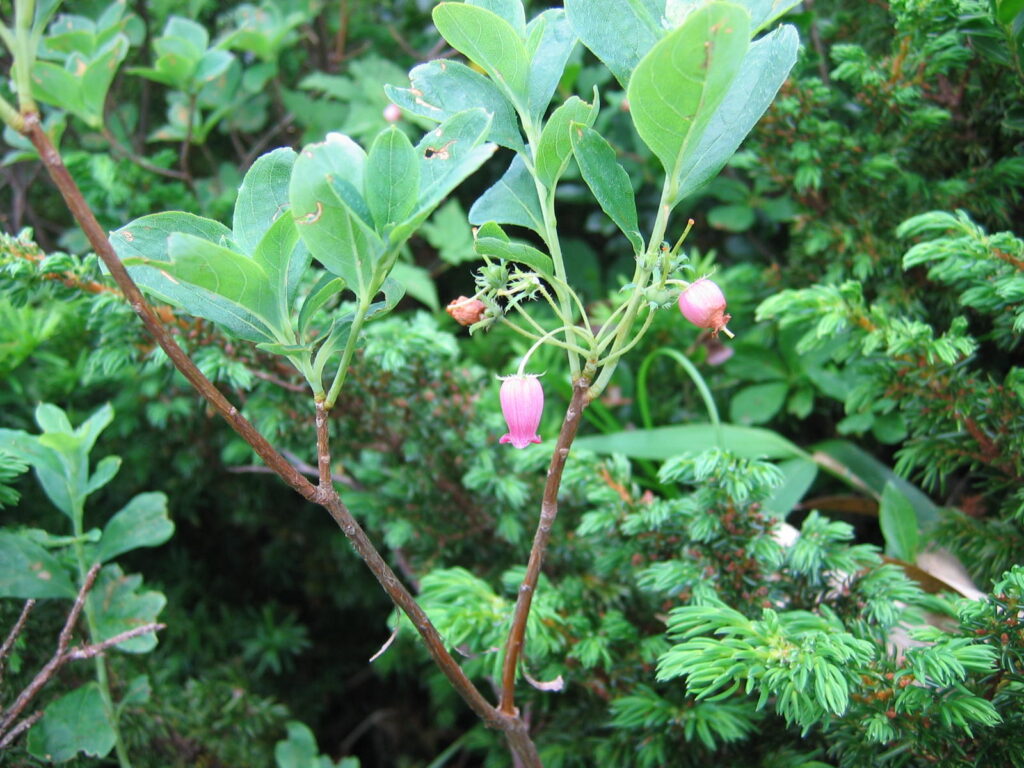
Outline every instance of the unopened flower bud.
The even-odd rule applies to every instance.
[[[389,123],[396,123],[402,118],[402,111],[400,107],[394,103],[390,103],[383,109],[383,118]]]
[[[537,375],[517,374],[503,378],[499,395],[503,414],[509,431],[499,439],[499,444],[510,443],[517,449],[521,449],[532,443],[540,443],[541,439],[537,433],[541,418],[544,402],[544,394]]]
[[[458,323],[463,326],[468,326],[480,321],[486,309],[486,305],[480,300],[463,296],[460,296],[449,303],[446,308],[446,312]]]
[[[678,304],[681,312],[689,321],[699,327],[710,329],[715,336],[721,331],[732,337],[726,326],[732,315],[725,313],[726,305],[726,300],[720,288],[712,281],[706,278],[700,278],[692,283],[679,294]]]

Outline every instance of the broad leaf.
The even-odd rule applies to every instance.
[[[548,9],[532,20],[527,29],[527,53],[530,63],[528,86],[528,108],[533,119],[539,121],[545,113],[564,71],[577,39],[573,29],[562,9]]]
[[[675,202],[688,196],[712,179],[731,157],[771,103],[795,63],[799,46],[799,39],[795,28],[787,25],[779,28],[751,45],[731,86],[709,122],[694,150],[687,157],[678,170],[678,190]]]
[[[598,92],[595,86],[593,103],[589,104],[576,96],[571,97],[555,109],[544,125],[536,151],[535,165],[538,178],[550,191],[564,172],[572,155],[572,146],[569,131],[571,123],[579,123],[592,127],[598,113]]]
[[[440,301],[438,296],[437,285],[429,270],[414,264],[398,261],[393,267],[390,274],[391,278],[403,286],[409,296],[424,304],[434,311],[440,310]]]
[[[544,234],[543,216],[534,179],[527,170],[521,157],[517,155],[512,161],[506,173],[474,203],[468,214],[470,222],[475,225],[483,224],[489,221],[526,227],[540,234]]]
[[[572,148],[582,175],[601,207],[631,243],[635,254],[643,253],[644,247],[643,238],[639,231],[634,193],[628,174],[617,161],[615,150],[599,133],[583,124],[575,123],[570,126]]]
[[[919,532],[917,519],[913,506],[904,494],[891,481],[886,484],[881,496],[879,507],[879,522],[885,541],[885,550],[886,554],[904,561],[914,564],[919,550]]]
[[[105,757],[114,747],[116,738],[114,730],[109,721],[101,692],[97,683],[92,681],[51,702],[45,709],[43,718],[30,730],[27,739],[28,752],[38,759],[53,763],[66,762],[80,753],[99,758]]]
[[[373,230],[368,208],[360,193],[363,182],[363,157],[349,138],[333,134],[327,141],[305,147],[296,161],[290,181],[289,196],[299,234],[313,256],[331,272],[343,278],[351,290],[361,297],[368,292],[375,267],[383,252],[383,243]]]
[[[251,258],[231,249],[187,233],[172,233],[168,242],[169,262],[160,264],[159,268],[174,278],[218,295],[260,318],[270,327],[283,329],[286,320],[281,315],[275,292],[267,272]]]
[[[0,532],[0,597],[10,597],[23,599],[38,598],[74,598],[77,592],[64,569],[46,550],[28,539],[15,533]]]
[[[634,0],[627,2],[620,0],[565,0],[564,5],[568,18],[580,40],[604,63],[623,86],[627,86],[633,71],[641,60],[658,41],[663,33],[660,22],[665,9],[665,0]]]
[[[520,38],[525,38],[527,28],[525,16],[525,11],[522,0],[466,0],[466,4],[484,8],[498,15],[510,24]]]
[[[0,429],[0,447],[31,465],[46,495],[55,506],[74,521],[75,505],[73,497],[78,495],[76,488],[78,484],[73,482],[67,466],[58,452],[40,443],[37,437],[23,431]]]
[[[95,471],[91,474],[85,491],[87,495],[93,493],[103,487],[115,477],[121,466],[122,462],[119,456],[107,456],[98,462]]]
[[[383,233],[387,226],[403,222],[413,210],[418,198],[420,170],[415,150],[406,135],[394,125],[376,136],[368,154],[364,182],[364,195],[378,232]]]
[[[814,462],[805,458],[794,458],[780,462],[778,466],[784,477],[782,484],[772,490],[771,495],[762,502],[762,510],[767,513],[784,519],[803,498],[817,476],[818,468]]]
[[[801,0],[738,0],[739,4],[747,9],[751,17],[751,35],[755,34],[768,26],[777,19],[781,17],[798,4]]]
[[[243,252],[251,255],[274,222],[280,218],[289,205],[288,191],[290,177],[297,155],[291,148],[283,147],[263,155],[256,160],[246,173],[238,192],[234,210],[232,226],[234,240]]]
[[[711,424],[700,423],[640,430],[632,430],[577,438],[574,447],[606,454],[620,453],[630,458],[662,460],[687,453],[697,453],[719,445],[716,428]],[[721,431],[724,448],[743,458],[787,459],[806,456],[798,447],[776,433],[765,429],[722,424]]]
[[[688,16],[684,24],[664,37],[637,65],[627,89],[631,116],[639,135],[661,162],[672,185],[677,187],[680,170],[697,147],[707,126],[736,76],[749,43],[749,15],[739,6],[723,3],[715,3],[699,9]]]
[[[472,109],[457,114],[427,133],[417,145],[416,150],[420,166],[420,190],[415,210],[408,220],[392,232],[391,238],[393,243],[400,243],[411,236],[454,188],[483,164],[496,150],[496,145],[484,142],[489,132],[490,118],[482,109]]]
[[[910,503],[916,514],[919,530],[927,531],[938,523],[939,510],[933,501],[917,487],[894,473],[892,469],[853,443],[843,440],[827,440],[812,446],[815,460],[821,467],[847,481],[866,489],[880,499],[886,486],[891,482]]]
[[[155,622],[166,603],[166,597],[158,591],[142,591],[142,576],[137,574],[126,576],[117,563],[103,567],[88,598],[91,612],[97,631],[94,641],[102,641],[134,628]],[[144,653],[153,649],[158,642],[154,632],[124,641],[116,646],[120,650],[131,653]]]
[[[474,244],[476,252],[480,255],[516,262],[529,267],[539,274],[549,278],[555,274],[552,259],[547,255],[533,247],[523,243],[512,242],[503,230],[495,222],[490,222],[479,228]]]
[[[283,327],[289,327],[289,315],[291,304],[301,284],[301,280],[311,261],[309,250],[300,239],[296,223],[290,215],[281,215],[269,228],[253,252],[253,261],[267,273],[277,311]]]
[[[411,88],[405,89],[385,85],[387,96],[401,108],[413,114],[441,122],[467,109],[482,108],[492,116],[488,140],[517,151],[525,151],[517,117],[513,106],[492,81],[458,61],[436,60],[415,67],[410,71]]]
[[[483,69],[513,103],[522,108],[527,105],[527,88],[529,73],[529,61],[523,41],[507,21],[487,9],[456,2],[444,2],[435,7],[433,14],[434,25],[449,44]]]
[[[114,232],[109,239],[135,281],[158,299],[178,307],[193,315],[207,319],[220,325],[238,337],[255,342],[273,340],[274,336],[265,319],[258,316],[251,311],[211,291],[175,279],[156,262],[171,262],[170,245],[174,234],[185,234],[204,239],[214,244],[227,245],[231,244],[231,232],[218,222],[181,212],[167,212],[143,217]]]
[[[167,514],[167,499],[164,494],[157,492],[139,494],[132,499],[110,519],[104,528],[100,542],[95,554],[96,561],[105,562],[125,552],[142,547],[154,547],[165,543],[174,532],[174,526]]]
[[[310,322],[319,310],[335,296],[341,293],[345,287],[345,281],[326,271],[309,292],[300,310],[298,320],[298,331],[300,338],[304,336]]]

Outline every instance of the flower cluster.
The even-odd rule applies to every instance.
[[[542,440],[537,433],[540,422],[544,403],[543,389],[536,375],[522,373],[522,368],[518,374],[503,377],[499,395],[503,414],[509,431],[499,439],[500,444],[510,443],[519,450]],[[731,337],[731,333],[726,326],[732,316],[725,312],[726,300],[719,286],[708,278],[700,278],[687,286],[680,294],[678,300],[679,309],[686,318],[696,326],[710,330],[715,337],[720,331]],[[464,325],[478,320],[483,310],[482,302],[460,296],[449,305],[448,312],[459,322]]]

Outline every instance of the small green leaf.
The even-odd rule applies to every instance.
[[[62,566],[40,546],[24,537],[14,533],[0,532],[0,597],[11,597],[23,599],[38,598],[74,598],[77,593]]]
[[[364,195],[378,232],[383,233],[387,226],[403,222],[413,210],[418,196],[420,170],[415,150],[406,135],[394,125],[378,134],[369,150],[364,181]]]
[[[474,203],[469,212],[469,222],[475,225],[483,224],[489,221],[526,227],[540,234],[544,233],[543,216],[533,178],[527,170],[521,156],[517,155],[504,175],[479,198]]]
[[[329,332],[317,351],[313,361],[313,367],[314,381],[320,381],[322,373],[329,360],[337,353],[344,349],[348,341],[355,316],[353,312],[348,312],[343,315],[336,317]]]
[[[34,412],[34,417],[37,424],[43,432],[73,434],[74,431],[70,421],[65,411],[56,405],[47,403],[39,403]]]
[[[167,499],[164,494],[156,492],[138,494],[110,519],[104,528],[101,540],[96,552],[96,561],[105,562],[125,552],[142,547],[154,547],[165,543],[174,533],[174,524],[167,516]]]
[[[142,674],[131,679],[118,705],[118,709],[120,710],[127,706],[138,705],[144,704],[150,701],[152,694],[152,689],[148,675]]]
[[[370,320],[387,313],[391,311],[405,295],[406,289],[402,283],[389,277],[384,282],[380,290],[384,295],[383,301],[377,301],[370,305],[366,315],[366,320]]]
[[[1008,26],[1012,24],[1017,15],[1024,11],[1024,0],[996,0],[996,17],[1000,24]]]
[[[737,204],[715,206],[708,211],[707,222],[713,228],[730,232],[743,232],[749,229],[756,221],[754,210],[749,205]]]
[[[413,216],[403,227],[409,237],[457,185],[483,164],[497,149],[495,144],[483,143],[490,132],[491,117],[482,109],[472,109],[456,114],[425,135],[415,149],[420,159],[420,189],[418,202]],[[394,242],[399,242],[398,233],[393,233]]]
[[[738,71],[749,44],[749,16],[743,8],[726,3],[711,3],[691,13],[683,24],[657,43],[635,68],[627,90],[631,116],[639,135],[661,162],[672,184],[676,184],[685,162],[698,145],[706,127],[725,96]]]
[[[751,35],[755,34],[766,27],[789,11],[801,1],[799,0],[739,0],[739,3],[747,9],[751,17]]]
[[[368,293],[375,266],[383,254],[383,243],[373,230],[369,210],[359,191],[363,185],[362,151],[347,137],[332,134],[325,142],[309,145],[302,150],[293,169],[289,190],[289,198],[300,236],[314,257],[329,270],[344,279],[351,290],[361,297]]]
[[[403,285],[407,293],[413,298],[435,311],[440,310],[440,302],[438,296],[437,287],[429,271],[423,267],[403,262],[397,262],[392,269],[391,276],[394,280]]]
[[[467,4],[487,9],[508,22],[520,38],[526,38],[526,28],[525,10],[522,0],[465,0]]]
[[[624,88],[628,84],[632,73],[640,61],[658,41],[663,33],[660,20],[665,11],[665,0],[637,0],[629,3],[618,0],[564,0],[565,10],[577,36],[609,69]]]
[[[137,574],[126,576],[117,563],[103,567],[88,598],[92,617],[97,631],[94,641],[101,641],[137,627],[154,622],[166,603],[165,595],[156,591],[142,591],[142,576]],[[115,647],[129,653],[144,653],[153,649],[157,643],[156,633],[150,633],[122,642]]]
[[[523,107],[527,102],[527,84],[529,72],[529,62],[524,43],[509,23],[489,10],[457,2],[443,2],[434,8],[433,19],[436,27],[449,44],[483,69],[514,104]]]
[[[121,461],[120,457],[114,456],[108,456],[99,461],[95,470],[90,477],[85,491],[87,495],[91,494],[105,485],[115,477],[121,466]]]
[[[475,245],[476,252],[480,255],[521,263],[529,267],[539,274],[549,278],[553,276],[554,270],[552,259],[546,254],[524,243],[512,242],[500,227],[495,222],[490,222],[481,227],[477,234]]]
[[[881,496],[879,508],[879,522],[886,544],[885,548],[886,554],[909,563],[914,563],[919,550],[919,533],[917,517],[912,505],[905,495],[891,481],[886,484]]]
[[[636,255],[644,251],[644,242],[638,227],[635,199],[629,176],[616,159],[615,151],[603,137],[591,128],[579,123],[570,125],[570,136],[573,152],[585,180],[604,211],[629,240]]]
[[[240,338],[256,342],[266,341],[274,338],[265,320],[236,303],[205,289],[173,278],[163,270],[163,262],[171,262],[170,244],[175,233],[189,234],[216,244],[231,243],[231,232],[218,222],[181,212],[169,212],[142,217],[114,232],[110,238],[111,243],[136,283],[160,300],[218,324]]]
[[[37,437],[23,431],[0,429],[0,447],[31,464],[45,494],[56,507],[73,520],[76,510],[72,498],[76,490],[68,474],[68,468],[58,452],[40,443]]]
[[[760,424],[768,421],[776,415],[784,404],[789,388],[788,382],[770,382],[762,384],[756,384],[746,387],[735,394],[730,401],[730,421],[741,424]]]
[[[542,12],[528,24],[526,48],[530,66],[528,81],[528,108],[534,120],[540,120],[544,115],[565,70],[566,64],[578,39],[562,8],[553,8]]]
[[[304,243],[300,240],[297,225],[290,215],[281,215],[268,229],[252,254],[252,261],[266,272],[276,308],[276,315],[280,320],[282,329],[288,328],[291,304],[300,286],[302,278],[310,263],[311,256]]]
[[[767,109],[795,63],[799,46],[799,38],[794,27],[786,25],[750,45],[739,71],[692,152],[679,167],[677,201],[687,197],[706,183],[723,167]]]
[[[525,149],[514,107],[493,82],[460,62],[447,60],[435,60],[415,67],[410,71],[411,89],[384,86],[388,97],[402,109],[412,114],[441,122],[462,111],[473,108],[483,108],[492,118],[488,140],[521,153]]]
[[[269,327],[282,330],[286,325],[274,288],[266,271],[254,260],[231,249],[187,233],[172,233],[168,242],[168,251],[171,261],[159,264],[159,268],[172,277],[220,296],[261,319]]]
[[[247,171],[239,188],[234,210],[232,226],[233,238],[243,252],[252,255],[272,224],[282,216],[289,204],[288,191],[291,174],[297,155],[291,148],[283,147],[260,156]]]
[[[45,709],[43,718],[30,730],[27,739],[27,749],[35,758],[55,763],[68,761],[80,753],[102,759],[113,749],[116,738],[114,730],[110,723],[99,687],[96,682],[90,682],[51,702]]]
[[[330,273],[325,272],[313,287],[303,303],[299,313],[298,322],[298,331],[300,336],[304,336],[310,322],[319,310],[332,298],[342,292],[345,287],[345,281],[341,278],[337,277]]]
[[[544,126],[536,151],[536,166],[537,176],[548,190],[552,189],[564,172],[572,155],[572,145],[570,135],[570,123],[579,123],[592,127],[598,113],[598,92],[595,85],[593,103],[589,104],[574,95],[554,110]]]

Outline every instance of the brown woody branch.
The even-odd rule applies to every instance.
[[[540,762],[525,725],[518,717],[497,710],[480,693],[448,652],[443,640],[425,613],[380,555],[330,483],[330,462],[327,434],[326,410],[318,403],[317,415],[319,486],[314,486],[276,450],[198,368],[162,325],[123,265],[63,162],[59,153],[41,127],[37,113],[24,114],[24,133],[33,143],[65,202],[96,252],[149,332],[171,361],[199,393],[288,485],[305,498],[326,508],[391,599],[408,617],[423,639],[429,653],[459,694],[486,725],[505,732],[513,752],[525,768],[540,768]]]

